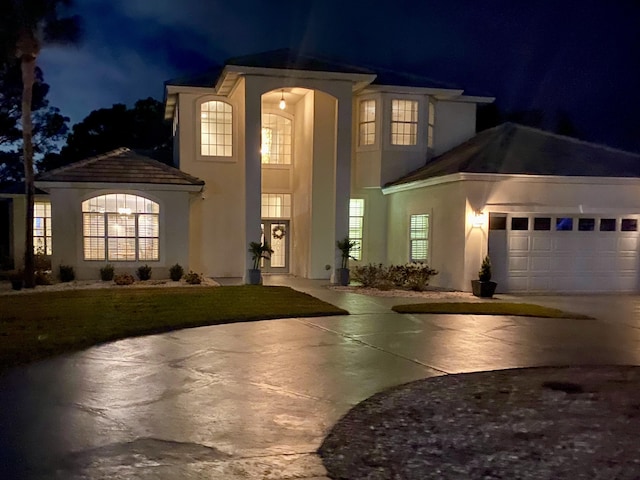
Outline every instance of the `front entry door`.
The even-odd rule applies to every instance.
[[[264,259],[261,267],[264,273],[289,273],[289,220],[262,220],[263,242],[266,235],[268,242],[274,252],[269,259]]]

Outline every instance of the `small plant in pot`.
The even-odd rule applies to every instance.
[[[20,290],[23,288],[24,280],[24,275],[21,269],[16,271],[10,272],[8,276],[10,282],[13,290]]]
[[[492,298],[497,286],[496,282],[491,281],[492,272],[491,271],[491,262],[489,256],[486,256],[483,260],[481,267],[478,273],[478,280],[472,280],[472,292],[474,296],[486,298]]]
[[[336,269],[336,282],[342,286],[348,286],[350,281],[348,263],[350,258],[356,260],[351,254],[351,251],[358,243],[350,240],[347,236],[342,240],[336,242],[336,247],[341,253],[341,264],[340,268]]]
[[[262,259],[269,259],[272,253],[274,253],[268,242],[261,243],[259,242],[250,242],[248,251],[251,253],[253,265],[251,269],[248,270],[247,283],[251,285],[257,285],[261,284],[262,277],[261,276],[260,263]]]

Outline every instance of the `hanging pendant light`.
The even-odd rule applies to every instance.
[[[284,97],[284,90],[282,90],[281,93],[281,98],[279,103],[279,107],[282,111],[283,110],[286,108],[286,103]]]

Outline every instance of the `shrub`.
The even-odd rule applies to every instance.
[[[178,281],[182,278],[184,274],[184,270],[182,266],[177,263],[175,265],[171,266],[169,271],[170,275],[170,279],[173,281]]]
[[[146,264],[137,268],[137,275],[139,279],[139,280],[143,281],[148,280],[151,278],[151,272],[152,268]]]
[[[376,288],[381,284],[386,282],[388,277],[387,269],[381,264],[367,264],[369,265],[357,266],[352,269],[352,279],[360,283],[365,287]]]
[[[112,281],[114,277],[114,266],[110,264],[107,264],[101,268],[100,271],[100,277],[102,281]]]
[[[202,276],[199,274],[192,271],[189,272],[189,273],[184,276],[186,284],[187,283],[193,285],[201,284],[202,282]]]
[[[407,276],[405,284],[406,288],[416,291],[424,291],[429,284],[430,277],[438,274],[439,272],[425,264],[419,263],[414,263],[406,265]]]
[[[35,271],[35,284],[38,285],[51,285],[53,282],[51,277],[51,273],[48,271],[37,270],[39,271]]]
[[[486,256],[483,260],[480,269],[478,273],[478,277],[480,281],[490,281],[492,276],[491,268],[492,268],[489,256]]]
[[[51,271],[51,258],[44,253],[44,249],[41,247],[39,247],[34,255],[34,269],[36,272],[41,271]]]
[[[123,274],[119,274],[114,276],[113,281],[118,285],[130,285],[134,283],[134,277],[129,274],[125,273]]]
[[[73,266],[67,265],[60,265],[59,268],[59,274],[61,282],[70,282],[74,280],[75,278],[75,274]]]

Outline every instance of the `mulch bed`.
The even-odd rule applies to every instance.
[[[442,376],[409,383],[375,395],[356,406],[336,424],[320,448],[319,452],[331,479],[592,479],[640,479],[640,367],[622,366],[593,366],[589,367],[552,367],[506,370]]]

